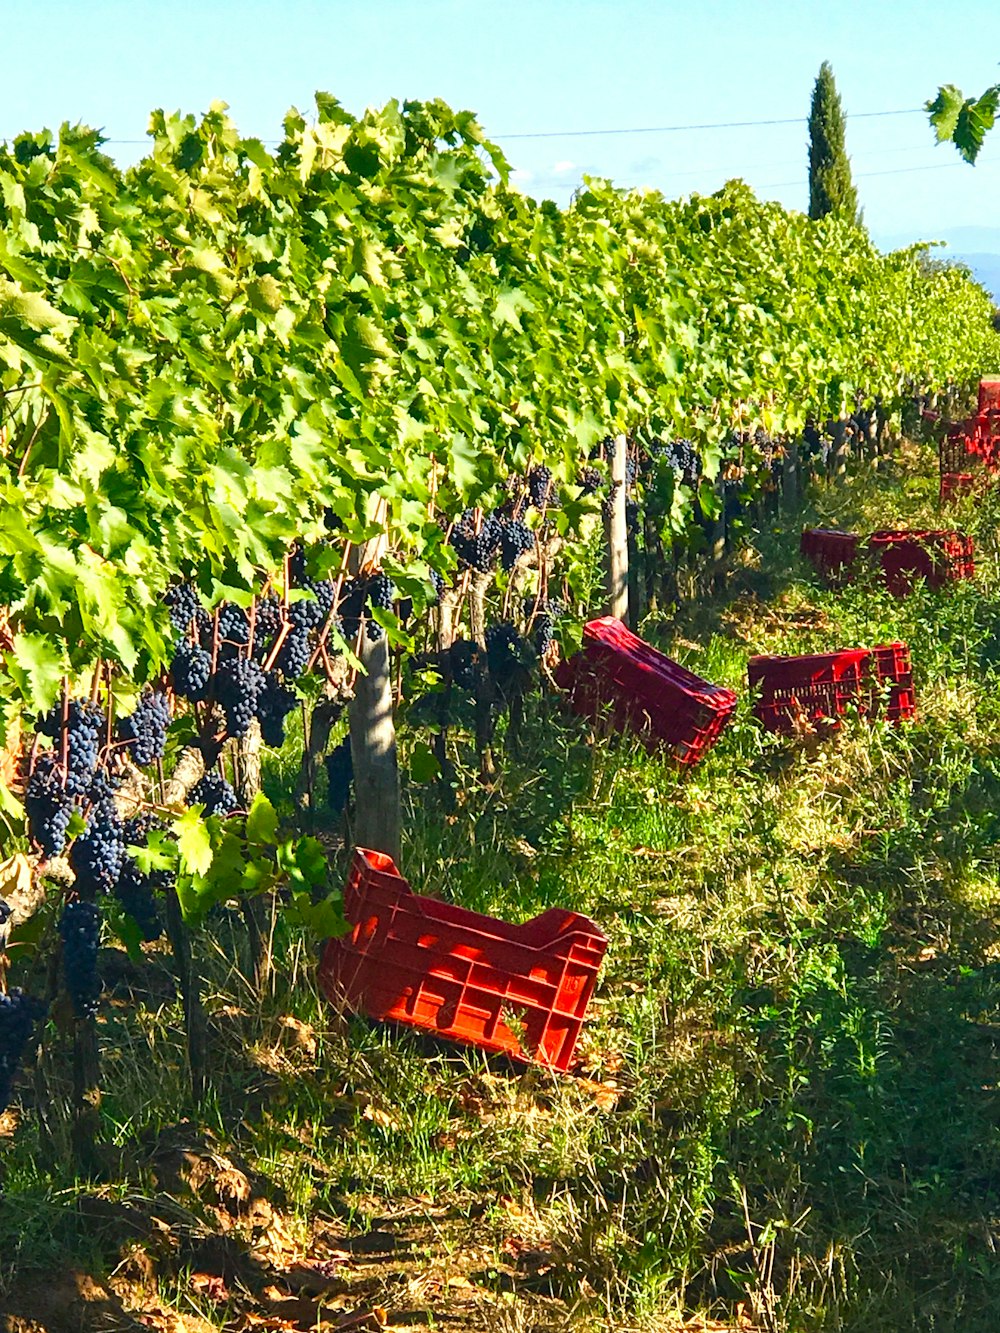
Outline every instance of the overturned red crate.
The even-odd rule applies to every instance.
[[[376,1019],[400,1022],[442,1037],[562,1071],[569,1069],[608,940],[596,924],[582,915],[554,907],[519,926],[414,893],[389,856],[356,848],[344,895],[345,916],[354,927],[349,935],[326,941],[318,977],[326,997]]]
[[[632,730],[641,735],[648,744],[667,748],[680,765],[693,766],[716,741],[735,710],[737,695],[732,691],[707,682],[638,638],[617,619],[603,616],[584,625],[582,650],[556,669],[556,681],[568,691],[571,707],[580,715],[594,719],[607,715],[617,730]]]
[[[800,656],[755,656],[748,661],[748,681],[755,695],[754,714],[770,732],[791,733],[802,726],[814,727],[825,722],[833,726],[849,707],[854,706],[861,715],[873,717],[883,711],[890,720],[913,717],[915,702],[908,646],[899,642],[870,649],[853,649],[824,654]]]
[[[922,578],[932,588],[975,576],[973,537],[952,530],[930,531],[906,531],[880,530],[870,537],[868,547],[871,560],[878,565],[887,588],[895,596],[906,596],[912,591],[915,581]]]
[[[848,582],[851,576],[851,569],[856,560],[861,539],[859,535],[835,529],[814,528],[802,530],[800,542],[800,554],[811,562],[819,574],[830,583]]]
[[[992,410],[1000,410],[1000,378],[989,378],[980,380],[978,398],[978,411],[982,413]]]

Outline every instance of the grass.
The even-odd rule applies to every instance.
[[[699,768],[683,777],[624,738],[595,746],[549,695],[535,699],[525,729],[531,748],[485,789],[469,779],[453,812],[426,786],[407,789],[405,869],[417,888],[517,920],[558,904],[595,916],[612,940],[582,1044],[583,1077],[555,1078],[328,1011],[311,987],[307,946],[278,926],[275,990],[260,1002],[242,979],[240,930],[226,919],[204,952],[212,984],[214,1101],[184,1132],[245,1171],[282,1223],[265,1228],[272,1264],[322,1253],[324,1227],[355,1243],[390,1232],[407,1255],[384,1264],[345,1263],[346,1302],[380,1298],[399,1327],[440,1327],[626,1330],[737,1325],[797,1333],[856,1330],[992,1333],[1000,1287],[995,1251],[1000,1220],[1000,948],[997,834],[1000,817],[1000,581],[992,506],[967,507],[955,521],[978,535],[977,583],[895,602],[864,581],[838,592],[819,589],[795,556],[800,526],[818,521],[856,528],[938,525],[929,455],[910,450],[887,472],[864,468],[837,485],[814,487],[804,513],[751,532],[724,594],[643,626],[643,634],[713,681],[741,689],[748,655],[905,640],[913,656],[920,715],[906,727],[850,722],[829,740],[779,741],[760,732],[743,697],[732,725]],[[184,1113],[179,1006],[170,998],[138,1005],[112,999],[102,1016],[106,1136],[119,1155],[106,1183],[80,1184],[43,1161],[32,1113],[11,1127],[2,1155],[7,1207],[0,1221],[0,1292],[37,1260],[107,1275],[125,1263],[122,1235],[81,1223],[81,1199],[156,1202],[165,1189],[156,1154]],[[191,1278],[220,1219],[210,1193],[188,1185],[170,1224],[188,1240],[158,1263],[159,1298],[191,1310]],[[235,1307],[197,1298],[199,1318],[220,1329]],[[50,1071],[57,1093],[67,1069],[57,1050]]]

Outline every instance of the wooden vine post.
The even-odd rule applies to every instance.
[[[607,592],[608,614],[627,624],[629,623],[629,571],[626,514],[626,485],[627,437],[619,434],[615,439],[614,455],[611,461],[612,494],[608,513],[605,519],[607,558]]]
[[[349,722],[355,793],[354,841],[356,845],[385,853],[399,865],[401,850],[401,816],[399,771],[393,709],[393,695],[389,646],[386,635],[374,641],[362,634],[359,655],[362,667],[355,684],[354,697],[349,706]],[[373,506],[372,519],[382,525],[382,535],[352,551],[350,572],[355,575],[378,565],[386,548],[385,526],[387,519],[385,502],[380,500]]]

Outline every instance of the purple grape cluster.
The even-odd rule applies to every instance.
[[[349,734],[325,758],[325,765],[328,779],[327,802],[334,815],[341,815],[346,808],[350,795],[351,784],[353,779],[353,761]]]
[[[121,873],[125,855],[125,842],[124,827],[113,800],[108,796],[93,803],[85,831],[73,841],[69,853],[70,864],[74,872],[78,891],[88,897],[103,892],[110,892],[115,886]]]
[[[260,722],[262,738],[265,744],[275,747],[280,747],[284,741],[285,720],[288,714],[295,710],[298,702],[295,694],[281,683],[276,672],[267,672],[257,700],[257,715]]]
[[[654,458],[661,458],[674,472],[680,481],[692,487],[696,485],[701,472],[701,461],[691,441],[686,439],[675,439],[667,442],[655,441],[650,451]]]
[[[64,982],[72,1000],[75,1014],[80,1018],[92,1018],[96,1015],[101,988],[97,967],[101,922],[99,909],[95,903],[76,898],[64,905],[59,924],[59,930],[62,942],[62,959]]]
[[[551,504],[553,484],[553,475],[550,468],[544,465],[536,465],[529,471],[527,479],[528,492],[531,504],[537,508],[542,510]]]
[[[179,584],[168,589],[164,597],[171,623],[176,631],[186,631],[201,609],[200,599],[196,587],[192,584]]]
[[[115,888],[115,895],[123,910],[134,920],[146,942],[153,942],[161,936],[163,927],[154,891],[172,887],[173,877],[169,871],[160,869],[144,874],[133,857],[126,853],[122,870]],[[127,846],[146,846],[150,830],[163,827],[154,816],[143,814],[126,821],[124,833]]]
[[[255,610],[253,647],[252,656],[259,661],[263,661],[267,657],[280,630],[283,622],[283,610],[281,600],[272,592],[257,602]]]
[[[210,653],[199,645],[183,640],[177,646],[171,666],[171,674],[174,690],[177,695],[192,702],[198,702],[207,699],[212,672]]]
[[[604,475],[599,468],[592,466],[585,466],[580,474],[577,483],[581,489],[581,498],[596,494],[604,484]]]
[[[24,1051],[32,1034],[36,1021],[43,1015],[44,1007],[17,987],[5,994],[0,993],[0,1114],[9,1106],[13,1081],[19,1068]]]
[[[367,599],[372,608],[393,612],[397,591],[389,576],[380,571],[370,579],[367,588]],[[377,642],[383,635],[383,628],[372,617],[366,621],[366,632],[369,639]]]
[[[475,642],[459,638],[452,643],[448,653],[448,668],[454,682],[459,688],[471,691],[475,690],[480,678],[482,664],[480,648]]]
[[[25,807],[30,837],[41,849],[44,857],[57,856],[64,849],[67,829],[77,801],[64,788],[59,766],[52,751],[39,756],[25,790]]]
[[[474,511],[465,510],[460,521],[453,526],[449,540],[462,565],[484,573],[494,568],[500,551],[503,525],[498,516],[492,514],[484,516],[478,533],[476,529]]]
[[[66,736],[67,770],[64,779],[65,788],[72,795],[82,795],[86,791],[97,764],[106,718],[100,706],[87,701],[71,700],[68,706],[65,728]],[[63,735],[63,707],[58,703],[38,721],[36,729],[40,733],[54,740],[54,753],[61,759]]]
[[[535,536],[522,520],[511,520],[503,524],[501,531],[500,555],[502,568],[508,572],[513,569],[522,555],[534,550],[535,546]]]
[[[145,766],[163,757],[166,747],[167,730],[170,723],[170,708],[167,698],[162,692],[154,691],[144,694],[131,714],[118,723],[118,735],[134,762],[140,766]]]
[[[238,655],[238,651],[249,643],[249,616],[243,608],[233,603],[224,603],[218,608],[218,628],[219,642],[218,657],[224,659]]]
[[[245,737],[257,712],[257,700],[264,683],[264,674],[259,664],[252,659],[235,658],[219,664],[216,673],[214,685],[215,696],[225,715],[228,735],[235,738]]]
[[[239,803],[236,793],[230,784],[221,775],[214,771],[208,771],[190,791],[189,805],[199,804],[204,806],[205,816],[218,815],[226,815],[236,810]]]
[[[512,668],[520,662],[524,646],[523,637],[510,622],[502,622],[486,629],[485,640],[487,662],[490,672],[496,677],[501,679],[509,675]]]
[[[310,631],[306,628],[292,628],[286,636],[279,650],[276,665],[287,679],[295,680],[303,674],[312,654]]]

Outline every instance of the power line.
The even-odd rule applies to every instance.
[[[649,126],[576,130],[523,132],[493,135],[489,137],[498,140],[515,140],[629,135],[690,132],[755,127],[806,124],[809,117],[797,117],[751,120],[732,122],[696,123],[661,126]],[[926,113],[923,107],[903,109],[865,112],[848,115],[846,119],[878,118]],[[101,143],[122,146],[142,146],[150,143],[149,137],[140,139],[112,138],[103,139]],[[258,141],[267,146],[276,146],[284,141],[262,139]]]
[[[966,163],[960,160],[945,163],[929,164],[924,166],[889,169],[878,171],[855,173],[853,179],[861,179],[898,174],[904,174],[934,170],[967,167]],[[793,181],[773,182],[761,185],[755,188],[765,189],[808,184],[808,180],[803,179]],[[996,162],[979,166],[977,170],[986,170],[990,166],[997,166]]]
[[[808,117],[799,116],[791,118],[752,120],[737,122],[726,122],[621,128],[528,132],[493,135],[498,140],[581,137],[607,135],[673,133],[764,126],[802,124],[807,123]],[[845,119],[855,119],[920,114],[924,114],[924,108],[909,108],[907,109],[857,113]]]

